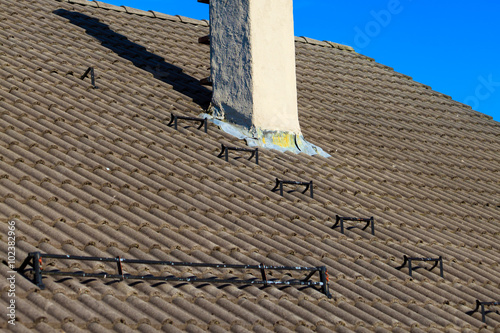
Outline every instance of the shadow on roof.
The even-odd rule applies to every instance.
[[[116,53],[121,57],[130,61],[137,67],[153,74],[155,78],[164,82],[172,86],[174,90],[179,92],[190,98],[202,108],[207,108],[211,98],[211,91],[201,85],[197,79],[184,73],[181,68],[166,62],[164,58],[150,52],[143,46],[130,41],[126,36],[115,32],[106,24],[102,23],[98,19],[78,12],[74,12],[63,9],[58,9],[52,13],[67,19],[73,24],[85,29],[86,33],[100,41],[102,46],[106,47]]]

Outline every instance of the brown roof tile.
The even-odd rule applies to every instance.
[[[210,100],[210,89],[199,86],[198,80],[209,75],[209,49],[196,41],[208,32],[208,22],[86,1],[22,0],[8,5],[0,15],[1,56],[0,82],[0,213],[4,220],[16,218],[17,251],[22,257],[33,251],[96,256],[215,263],[327,266],[330,277],[331,300],[311,288],[139,282],[43,278],[47,288],[40,293],[28,279],[18,279],[18,330],[125,331],[253,331],[426,332],[472,330],[500,327],[498,314],[488,313],[486,325],[480,322],[480,314],[466,315],[477,299],[493,299],[499,292],[498,238],[500,227],[497,221],[499,128],[496,122],[340,44],[296,38],[300,118],[304,135],[333,155],[329,158],[262,150],[259,165],[235,155],[227,162],[217,157],[221,143],[233,146],[245,145],[211,125],[208,135],[183,122],[177,131],[167,125],[171,113],[196,116],[202,112]],[[260,273],[161,267],[138,264],[125,267],[127,272],[191,275],[195,274],[258,277]],[[410,279],[407,267],[397,270],[404,254],[419,256],[443,256],[445,276],[419,268]],[[314,180],[314,200],[289,187],[284,197],[271,191],[275,177]],[[331,229],[335,215],[375,217],[375,236],[359,228]],[[47,261],[47,269],[114,270],[114,264],[67,262]],[[95,66],[98,90],[92,88],[88,79],[78,79],[88,66]],[[272,277],[283,278],[282,273],[274,272]]]

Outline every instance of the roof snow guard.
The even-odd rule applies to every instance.
[[[412,261],[425,261],[423,262],[433,261],[434,265],[429,269],[428,268],[429,271],[434,269],[439,263],[440,275],[443,279],[444,275],[443,262],[442,255],[437,258],[429,258],[413,257],[409,257],[405,255],[404,256],[404,261],[402,265],[396,268],[398,270],[402,268],[408,264],[409,272],[409,276],[412,277],[412,273],[414,269],[417,269],[412,266]]]
[[[95,83],[95,72],[94,67],[88,67],[88,68],[85,72],[80,78],[82,80],[83,80],[89,76],[90,73],[90,78],[93,89],[97,89],[97,87]]]
[[[349,217],[342,217],[338,215],[336,215],[336,223],[330,228],[335,229],[340,222],[341,233],[344,234],[344,221],[351,221],[366,222],[366,225],[361,229],[363,230],[367,229],[371,224],[371,234],[375,236],[374,222],[374,218],[373,216],[369,218]]]
[[[273,192],[279,189],[279,192],[282,197],[283,195],[283,184],[296,185],[302,185],[306,186],[302,194],[305,194],[309,189],[310,195],[310,197],[313,198],[313,181],[304,182],[300,181],[281,180],[277,178],[276,177],[276,182],[275,186],[272,190]]]
[[[485,311],[485,306],[487,306],[500,305],[500,301],[484,302],[477,300],[476,301],[476,307],[472,311],[468,311],[467,314],[470,315],[474,314],[474,313],[479,311],[479,308],[481,308],[481,318],[483,323],[487,322],[486,321],[486,313],[493,312],[498,314],[500,312],[498,311]]]
[[[329,277],[325,266],[317,267],[290,267],[282,266],[250,265],[212,264],[147,260],[127,259],[119,257],[111,258],[81,256],[50,254],[46,254],[38,252],[31,252],[16,271],[24,274],[28,265],[33,266],[33,282],[41,289],[45,288],[42,279],[42,275],[51,275],[81,277],[88,277],[108,279],[133,280],[174,281],[197,283],[195,282],[210,283],[257,284],[267,286],[272,285],[293,286],[319,286],[322,293],[331,298],[328,285]],[[227,279],[190,277],[163,276],[143,275],[132,275],[123,273],[122,264],[141,264],[171,266],[175,266],[224,269],[259,270],[261,274],[262,279],[248,279],[246,280],[234,278]],[[73,272],[63,272],[58,270],[46,271],[42,269],[43,258],[51,259],[85,261],[113,262],[117,263],[117,268],[118,274],[111,274],[103,272],[99,273]],[[294,279],[286,280],[267,279],[266,270],[281,271],[307,271],[310,273],[301,280]],[[318,271],[320,281],[312,281],[309,279]]]
[[[229,151],[236,151],[251,152],[251,156],[247,159],[250,160],[254,157],[257,165],[259,164],[258,159],[258,148],[250,148],[230,147],[226,146],[223,144],[221,144],[221,151],[217,157],[219,158],[223,156],[225,157],[225,161],[227,162],[229,157],[228,156]]]

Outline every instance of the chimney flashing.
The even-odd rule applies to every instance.
[[[267,130],[263,130],[253,127],[249,129],[243,126],[238,125],[216,117],[210,114],[202,113],[200,117],[205,118],[217,126],[226,133],[227,133],[241,140],[245,140],[247,145],[251,147],[258,147],[268,149],[274,149],[283,152],[291,152],[296,154],[303,153],[310,155],[319,155],[323,157],[332,157],[321,148],[306,141],[302,134],[298,135],[295,133],[283,131]]]

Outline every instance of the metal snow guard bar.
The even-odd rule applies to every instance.
[[[228,154],[229,150],[233,151],[237,151],[250,152],[252,153],[248,160],[250,160],[255,156],[256,163],[258,166],[258,156],[259,158],[258,148],[248,148],[230,147],[226,146],[223,144],[221,144],[221,149],[222,149],[220,153],[217,157],[219,158],[223,156],[225,156],[225,160],[227,163],[228,159]]]
[[[482,321],[484,324],[486,321],[486,316],[485,318],[486,312],[484,307],[487,306],[496,305],[500,305],[500,303],[499,301],[487,302],[482,302],[478,300],[476,300],[476,307],[474,310],[466,312],[466,314],[471,315],[479,310],[481,307]],[[499,313],[499,311],[487,311],[490,312],[494,312]]]
[[[41,290],[45,287],[42,281],[42,275],[49,275],[72,276],[117,279],[124,280],[128,279],[170,281],[218,283],[248,284],[279,285],[319,286],[322,293],[331,298],[328,282],[329,280],[328,273],[325,266],[315,267],[296,267],[257,265],[212,264],[146,260],[134,259],[127,259],[119,257],[113,258],[78,256],[68,255],[46,254],[38,252],[30,252],[17,271],[22,274],[26,271],[26,267],[30,264],[33,268],[34,276],[34,282]],[[170,276],[135,275],[123,274],[122,263],[135,264],[163,265],[168,266],[187,266],[192,267],[215,268],[252,269],[261,271],[262,280],[217,279],[192,277],[186,278]],[[117,262],[118,274],[73,272],[47,271],[42,271],[42,258],[65,260],[96,261],[105,262]],[[293,280],[285,281],[267,280],[266,274],[266,270],[311,271],[303,280]],[[310,281],[310,278],[318,271],[320,281]]]
[[[177,115],[173,113],[171,113],[171,117],[170,121],[167,125],[167,126],[171,126],[173,122],[174,126],[174,129],[177,130],[178,128],[177,124],[179,119],[184,120],[199,122],[201,123],[197,129],[202,129],[200,128],[204,127],[204,132],[207,133],[207,127],[208,122],[206,118],[190,117]]]
[[[404,256],[404,261],[402,265],[396,268],[398,270],[402,268],[408,263],[409,271],[409,276],[412,277],[412,273],[413,269],[412,265],[412,261],[433,261],[435,262],[433,266],[429,269],[428,268],[429,271],[435,268],[439,263],[440,267],[440,276],[444,278],[443,260],[441,255],[437,258],[429,258],[409,257],[405,255]]]
[[[367,229],[371,224],[371,234],[373,235],[375,234],[374,223],[374,218],[372,217],[368,218],[348,217],[344,217],[337,215],[336,216],[336,223],[330,228],[335,229],[340,222],[341,233],[344,234],[344,221],[353,221],[366,222],[366,226],[361,229],[363,230]]]
[[[278,188],[282,197],[283,195],[283,184],[298,185],[302,185],[306,186],[302,194],[305,194],[309,189],[310,193],[310,197],[313,198],[313,182],[312,180],[308,182],[296,181],[283,180],[276,178],[276,182],[275,186],[271,191],[275,192]]]

